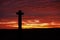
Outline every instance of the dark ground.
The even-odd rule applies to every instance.
[[[60,29],[58,28],[59,29],[53,28],[55,29],[51,28],[53,29],[26,29],[22,30],[23,32],[23,37],[21,38],[28,40],[46,40],[46,39],[48,40],[51,39],[49,40],[53,39],[57,39],[57,37],[60,38]]]
[[[2,39],[3,40],[22,40],[20,39],[25,40],[36,40],[34,39],[39,40],[37,39],[41,40],[45,39],[44,40],[48,39],[48,40],[52,38],[56,39],[54,38],[58,39],[56,37],[60,36],[59,33],[60,35],[59,31],[60,33],[60,29],[23,29],[22,31],[14,30],[2,30],[4,29],[0,30],[0,40]]]
[[[0,29],[0,40],[18,40],[18,30],[10,30],[4,29]]]

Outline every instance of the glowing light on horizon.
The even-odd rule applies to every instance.
[[[8,22],[0,22],[0,24],[11,24],[18,23],[14,21],[10,21]]]
[[[33,28],[60,28],[60,23],[53,22],[45,23],[40,23],[40,21],[38,20],[34,20],[33,23],[30,19],[29,22],[26,22],[22,23],[22,29],[26,29]]]
[[[16,24],[12,24],[14,25],[7,25],[5,26],[12,27],[18,27],[18,25]]]
[[[0,26],[2,24],[7,26],[8,27],[18,27],[18,23],[15,21],[10,21],[8,22],[0,22]]]
[[[39,20],[28,20],[24,21],[23,19],[22,24],[22,29],[26,29],[37,28],[60,28],[60,23],[52,22],[45,23],[44,21],[43,23]],[[7,26],[10,27],[17,27],[18,29],[18,22],[14,21],[11,21],[7,22],[0,22],[0,26],[2,24]]]

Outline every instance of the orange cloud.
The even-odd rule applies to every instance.
[[[53,21],[49,22],[42,22],[39,20],[34,20],[36,19],[32,20],[22,21],[22,29],[27,29],[38,28],[60,28],[60,23],[58,22]]]
[[[4,22],[0,22],[0,29],[17,29],[18,27],[18,25],[17,21],[4,21],[6,22],[2,21]]]

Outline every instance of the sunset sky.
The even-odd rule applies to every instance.
[[[56,28],[58,27],[58,28],[60,28],[60,0],[0,0],[0,29],[9,29],[10,27],[11,29],[17,29],[18,28],[17,21],[18,19],[16,13],[18,10],[22,10],[24,12],[23,18],[22,18],[23,20],[22,20],[23,25],[22,25],[23,28],[54,28],[55,26]],[[35,25],[36,27],[34,27],[34,24],[37,24]],[[54,25],[54,26],[51,26],[51,25]],[[59,25],[56,27],[56,25]],[[41,25],[43,25],[43,27]],[[30,20],[30,21],[29,21]],[[25,24],[24,23],[25,23]],[[31,25],[32,24],[32,25]],[[49,25],[50,25],[50,26]],[[39,27],[38,26],[39,26]]]

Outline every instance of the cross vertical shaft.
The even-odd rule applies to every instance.
[[[19,28],[18,26],[19,30],[23,29],[21,28],[22,24],[22,16],[24,13],[20,10],[16,13],[18,16],[18,24]]]

